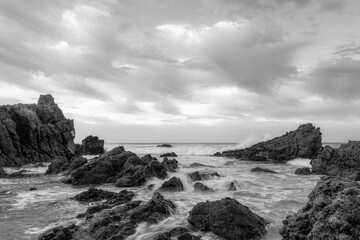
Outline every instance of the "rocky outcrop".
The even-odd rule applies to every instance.
[[[270,173],[276,174],[278,173],[274,171],[269,169],[258,167],[256,167],[252,169],[251,168],[251,172],[255,172]]]
[[[0,177],[5,177],[7,175],[2,167],[0,165]]]
[[[169,148],[174,147],[172,145],[168,144],[160,144],[155,147]]]
[[[81,156],[75,156],[69,160],[69,159],[62,157],[57,158],[50,163],[52,164],[49,165],[47,170],[45,174],[57,174],[62,173],[63,175],[67,175],[71,173],[74,170],[80,167],[86,163],[87,163],[87,159],[86,159]]]
[[[311,168],[305,167],[301,168],[299,168],[295,170],[295,174],[300,175],[311,175],[312,173],[310,169]]]
[[[172,177],[172,178],[164,182],[160,188],[158,189],[161,191],[183,191],[184,189],[184,187],[180,179],[176,177]]]
[[[342,144],[339,148],[333,148],[329,146],[325,146],[321,151],[317,159],[313,159],[310,164],[311,164],[313,173],[335,176],[339,176],[347,178],[358,181],[360,180],[360,141],[350,141],[346,144]]]
[[[174,228],[169,231],[165,232],[160,234],[154,238],[152,239],[155,240],[170,240],[174,237],[182,235],[189,232],[189,230],[185,228],[179,227],[175,228]]]
[[[167,158],[164,158],[162,164],[166,167],[167,171],[174,172],[175,172],[178,167],[178,161],[175,159],[171,159],[171,160]]]
[[[317,184],[317,185],[309,195],[309,201],[302,209],[295,214],[286,218],[283,222],[283,228],[279,231],[284,240],[355,240],[360,239],[360,184],[354,181],[337,177],[323,177]]]
[[[105,152],[104,147],[104,140],[98,140],[100,139],[96,136],[93,136],[91,135],[82,140],[82,144],[80,145],[77,144],[77,147],[76,152],[83,155],[99,155],[104,153]]]
[[[200,182],[196,182],[194,185],[194,191],[199,192],[213,192],[215,191],[211,188],[210,188],[202,183]]]
[[[171,152],[169,153],[161,154],[160,157],[177,157],[177,154],[175,152]]]
[[[54,98],[50,95],[41,95],[37,104],[21,104],[0,106],[0,166],[18,166],[31,163],[48,161],[56,157],[64,157],[68,159],[73,157],[75,150],[75,146],[74,141],[75,133],[73,120],[66,119],[58,105],[54,103]]]
[[[322,147],[322,144],[320,128],[316,128],[310,123],[301,125],[294,131],[289,132],[282,136],[263,142],[258,143],[248,148],[236,150],[225,151],[221,153],[217,153],[213,156],[221,156],[252,161],[285,161],[297,158],[306,158],[315,159]]]
[[[252,212],[249,208],[241,204],[234,199],[228,198],[224,198],[224,199],[211,202],[208,201],[196,204],[189,214],[188,222],[202,231],[211,231],[215,234],[225,239],[238,240],[259,239],[266,231],[266,226],[267,222],[261,217]]]
[[[73,199],[80,202],[94,202],[99,201],[106,200],[111,203],[122,204],[131,200],[135,195],[133,192],[125,190],[121,191],[118,193],[107,191],[93,187],[89,188],[89,189],[74,196]]]
[[[213,178],[216,177],[220,177],[220,176],[217,172],[213,171],[207,171],[203,170],[205,171],[196,171],[188,174],[189,177],[194,181],[208,180]]]

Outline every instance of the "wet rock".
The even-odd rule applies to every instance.
[[[197,181],[194,185],[194,191],[203,192],[214,192],[214,190],[213,189],[208,187],[202,183],[198,182]]]
[[[121,191],[118,193],[103,190],[92,187],[91,188],[74,196],[73,199],[80,202],[94,202],[103,200],[107,200],[107,203],[111,203],[122,204],[126,202],[128,202],[135,196],[134,192],[129,191],[125,190]]]
[[[200,163],[193,163],[189,165],[191,168],[202,167],[207,167],[214,168],[214,166],[202,164]]]
[[[164,158],[162,164],[166,167],[167,171],[174,172],[175,172],[178,167],[178,161],[175,159],[171,159],[171,160],[167,158]]]
[[[159,190],[164,191],[183,191],[184,189],[184,187],[180,179],[176,177],[173,177],[167,181],[165,181],[159,189]]]
[[[230,165],[233,165],[239,162],[237,161],[228,161],[223,165],[228,165],[226,166]]]
[[[257,172],[270,173],[277,174],[277,172],[275,172],[275,171],[264,168],[258,167],[254,167],[256,168],[251,169],[251,172]]]
[[[91,135],[82,140],[82,144],[78,146],[77,151],[79,154],[86,155],[99,155],[104,153],[105,152],[104,147],[104,140],[98,140],[100,139],[96,136],[93,136]]]
[[[220,176],[217,172],[213,171],[194,171],[196,172],[189,173],[188,176],[194,181],[208,180],[213,178],[214,177],[220,177]]]
[[[248,148],[237,150],[231,150],[222,152],[221,154],[217,153],[213,156],[221,156],[252,161],[279,161],[281,162],[297,158],[306,158],[315,159],[320,151],[322,147],[321,135],[320,128],[316,128],[310,123],[301,125],[294,131],[289,132],[282,136],[263,142],[258,143]]]
[[[176,153],[174,152],[170,152],[172,153],[166,153],[159,156],[161,157],[177,157]]]
[[[31,163],[42,162],[48,161],[56,157],[64,157],[69,159],[74,156],[75,148],[74,140],[75,134],[73,120],[66,119],[58,105],[54,103],[54,98],[50,95],[41,95],[37,104],[21,104],[0,106],[0,166],[19,166]]]
[[[5,177],[7,175],[2,167],[0,165],[0,177]]]
[[[154,238],[152,239],[155,240],[171,240],[171,238],[181,235],[185,233],[189,232],[189,230],[185,228],[181,227],[176,227],[178,228],[173,228],[172,230],[162,233]]]
[[[201,240],[201,237],[200,236],[196,236],[192,235],[189,233],[185,233],[181,235],[176,239],[181,240]]]
[[[188,221],[202,231],[211,231],[215,234],[225,239],[238,240],[256,239],[261,237],[266,231],[265,227],[267,223],[264,219],[249,210],[249,208],[241,204],[234,199],[228,198],[224,198],[224,199],[211,202],[209,201],[196,204],[189,214]]]
[[[318,181],[317,185],[309,195],[309,201],[304,207],[295,214],[291,216],[287,216],[283,222],[283,226],[280,233],[284,240],[305,240],[309,239],[326,240],[351,240],[360,239],[360,184],[354,181],[338,177],[324,177]]]
[[[34,191],[38,189],[35,187],[31,187],[30,186],[29,191]]]
[[[317,159],[313,159],[310,164],[311,164],[313,173],[334,176],[339,176],[351,179],[356,181],[360,181],[360,141],[350,141],[346,144],[343,144],[337,149],[329,146],[325,146],[321,151]]]
[[[48,230],[41,234],[38,238],[40,240],[72,240],[73,238],[74,233],[80,228],[74,224],[73,225],[66,227],[58,227]]]
[[[172,145],[168,144],[160,144],[155,147],[169,148],[174,147]]]
[[[237,190],[236,186],[234,182],[231,182],[229,187],[228,188],[229,191],[236,191]]]
[[[295,174],[300,175],[311,175],[312,173],[310,169],[311,168],[305,167],[301,168],[299,168],[295,170]]]
[[[69,174],[74,170],[87,163],[87,159],[86,159],[81,156],[76,156],[69,160],[63,157],[57,158],[50,163],[52,164],[49,165],[47,170],[45,174],[57,174],[62,173],[65,175]]]

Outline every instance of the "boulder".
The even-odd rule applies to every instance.
[[[313,173],[327,175],[335,176],[339,176],[347,178],[358,181],[360,180],[360,141],[350,141],[346,144],[342,144],[338,149],[327,146],[324,147],[319,154],[318,158],[311,161],[312,171]]]
[[[184,233],[182,234],[176,239],[181,240],[201,240],[201,237],[200,236],[196,236],[192,235],[189,233]]]
[[[135,196],[134,192],[129,191],[125,190],[121,191],[118,193],[107,191],[93,187],[92,187],[87,190],[76,195],[71,199],[73,199],[80,202],[93,202],[105,200],[110,203],[122,204],[126,202],[128,202]]]
[[[309,201],[304,207],[295,214],[291,216],[287,216],[283,222],[283,226],[280,233],[284,240],[306,240],[310,239],[323,240],[351,240],[360,239],[360,184],[354,181],[338,177],[333,177],[327,176],[318,181],[317,185],[309,195]]]
[[[207,167],[214,168],[214,166],[202,164],[200,163],[193,163],[189,165],[191,168],[202,167]]]
[[[229,191],[236,191],[237,190],[236,186],[234,182],[231,182],[228,188]]]
[[[167,171],[174,172],[175,172],[178,167],[178,161],[175,159],[171,159],[171,160],[167,158],[164,158],[162,164],[163,165],[166,167]]]
[[[162,233],[154,238],[152,239],[155,240],[171,240],[172,238],[183,234],[189,232],[189,230],[185,228],[181,227],[176,227],[178,228],[174,228],[169,231]]]
[[[45,173],[46,174],[55,174],[64,173],[62,174],[67,175],[69,174],[74,170],[78,168],[87,163],[87,159],[86,159],[81,156],[76,156],[71,159],[70,160],[63,157],[59,157],[52,161],[47,170]]]
[[[277,172],[275,172],[275,171],[264,168],[258,167],[254,167],[256,168],[251,169],[251,172],[257,172],[270,173],[277,174]]]
[[[168,144],[160,144],[155,147],[169,148],[174,147],[172,145]]]
[[[37,104],[21,104],[0,106],[0,166],[19,166],[31,163],[42,162],[48,161],[56,157],[64,157],[68,159],[73,158],[75,151],[75,146],[74,142],[75,132],[73,120],[66,119],[61,110],[55,102],[53,96],[49,95],[41,95]]]
[[[220,176],[217,172],[213,171],[207,171],[203,170],[205,171],[196,171],[188,174],[189,177],[194,181],[208,180],[213,178],[214,177],[220,177]]]
[[[91,135],[82,140],[82,144],[78,146],[77,151],[79,154],[86,155],[99,155],[104,153],[105,152],[104,147],[104,140],[98,140],[100,139],[96,136],[93,136]]]
[[[0,177],[6,177],[7,175],[2,167],[0,165]]]
[[[248,148],[237,150],[231,150],[222,152],[221,154],[217,153],[213,156],[221,156],[252,161],[279,161],[281,162],[297,158],[306,158],[315,159],[322,148],[322,144],[320,128],[316,128],[310,123],[301,125],[294,131],[289,132],[282,136],[263,142],[258,143]]]
[[[305,167],[301,168],[299,168],[295,170],[295,174],[300,175],[311,175],[312,173],[310,169],[311,168]]]
[[[171,152],[169,153],[161,154],[160,157],[177,157],[176,153],[175,152]]]
[[[161,191],[183,191],[184,189],[184,187],[180,179],[176,177],[172,177],[172,178],[164,182],[160,188],[158,189]]]
[[[209,201],[196,204],[189,214],[188,222],[202,231],[211,231],[218,236],[226,239],[237,240],[259,239],[266,231],[266,226],[267,222],[261,217],[252,212],[249,208],[241,204],[234,199],[228,198],[223,198],[225,199],[210,202]]]
[[[210,188],[202,183],[198,182],[197,181],[194,185],[194,191],[201,192],[213,192],[215,191],[211,188]]]

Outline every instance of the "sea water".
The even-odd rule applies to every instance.
[[[161,160],[160,155],[167,152],[175,152],[178,156],[179,168],[177,172],[170,173],[170,177],[175,176],[180,178],[186,190],[179,192],[163,192],[164,197],[173,201],[177,206],[176,212],[158,224],[150,225],[142,222],[138,227],[136,233],[127,239],[131,240],[150,239],[162,232],[178,226],[187,227],[195,231],[187,221],[189,212],[198,202],[212,201],[228,197],[234,198],[242,204],[248,206],[251,210],[269,221],[268,232],[262,239],[267,240],[274,240],[281,239],[279,231],[286,216],[295,213],[307,203],[307,196],[314,187],[320,176],[316,175],[307,176],[294,174],[296,168],[310,165],[310,159],[296,159],[284,164],[276,164],[242,161],[221,157],[209,156],[217,152],[235,148],[239,146],[235,144],[173,144],[174,148],[159,148],[154,144],[106,144],[107,151],[120,145],[140,156],[149,154]],[[49,176],[40,174],[45,172],[48,167],[36,168],[29,166],[21,168],[41,175],[40,176],[20,179],[0,179],[0,240],[31,239],[36,239],[40,233],[55,226],[81,223],[82,219],[76,219],[77,215],[84,212],[89,205],[76,202],[70,198],[88,188],[86,187],[77,187],[60,183],[61,176],[57,175]],[[199,170],[216,171],[221,175],[202,182],[207,186],[213,188],[216,192],[206,193],[194,192],[193,186],[194,182],[188,177],[188,173]],[[148,201],[156,190],[164,181],[154,178],[149,180],[143,187],[126,188],[136,192],[136,200]],[[250,172],[253,167],[262,167],[276,171],[278,174]],[[118,192],[124,189],[115,187],[111,184],[106,184],[98,187],[106,190]],[[211,233],[203,233],[203,240],[215,240],[220,238]],[[227,191],[231,182],[235,183],[237,191]],[[189,166],[193,163],[200,163],[208,166],[193,168]],[[156,185],[151,192],[145,187],[150,184]],[[15,170],[10,168],[4,168],[9,172]],[[29,191],[34,186],[37,190]]]

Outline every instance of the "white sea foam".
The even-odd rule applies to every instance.
[[[288,164],[298,166],[304,167],[308,167],[311,168],[310,161],[311,161],[310,159],[298,158],[297,159],[291,160],[286,163]]]

